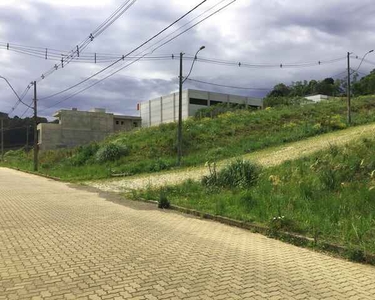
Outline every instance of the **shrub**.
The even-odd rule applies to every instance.
[[[241,110],[250,110],[254,109],[250,107],[248,108],[247,109],[245,104],[224,103],[219,104],[210,106],[210,107],[199,109],[195,114],[195,119],[199,119],[198,120],[206,118],[215,118],[223,114],[225,114],[229,112],[235,112]]]
[[[281,106],[285,106],[300,105],[304,103],[308,103],[308,101],[302,97],[268,97],[264,99],[264,106],[268,108],[269,107]]]
[[[151,165],[150,170],[150,171],[154,172],[158,172],[169,169],[171,166],[171,164],[166,160],[159,158]]]
[[[248,161],[240,159],[237,159],[217,173],[216,169],[216,165],[209,165],[210,174],[202,179],[202,183],[207,186],[215,186],[233,189],[234,188],[242,188],[246,189],[254,185],[259,177],[260,171],[260,167]]]
[[[96,160],[101,163],[107,162],[110,161],[114,161],[118,159],[123,156],[125,156],[129,154],[129,150],[125,145],[121,145],[113,143],[108,144],[104,145],[96,152]]]
[[[91,158],[96,154],[99,148],[99,146],[97,143],[93,143],[88,145],[78,147],[76,154],[71,158],[71,161],[74,166],[79,166],[83,165]]]
[[[5,151],[4,157],[6,158],[10,157],[15,158],[20,157],[18,158],[22,158],[26,157],[26,153],[24,148],[22,148],[18,150],[10,150],[6,152]]]
[[[285,217],[286,216],[276,216],[278,217],[274,217],[270,220],[269,225],[270,232],[271,234],[279,231],[294,232],[299,232],[300,230],[298,227],[297,223],[293,220]]]
[[[165,192],[162,190],[161,189],[160,195],[158,201],[158,208],[163,209],[169,209],[170,207],[170,203],[167,197]]]

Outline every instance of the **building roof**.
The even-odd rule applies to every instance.
[[[103,108],[97,109],[99,108],[92,109],[89,111],[80,111],[76,108],[71,108],[73,109],[62,109],[58,111],[53,114],[53,117],[58,118],[60,117],[62,112],[74,112],[83,113],[102,114],[107,114],[112,115],[117,119],[121,119],[126,120],[124,119],[131,120],[141,120],[141,117],[137,116],[118,115],[114,115],[113,113],[109,113],[105,111],[107,110]]]
[[[135,120],[141,120],[141,117],[140,116],[136,116],[120,115],[114,115],[114,118],[117,119],[130,120],[128,119]]]

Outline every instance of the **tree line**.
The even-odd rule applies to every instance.
[[[320,94],[336,97],[342,96],[346,96],[347,86],[347,78],[341,79],[334,79],[329,77],[322,80],[299,81],[293,82],[290,86],[283,83],[277,84],[269,94],[265,97],[265,103],[271,104],[275,103],[282,104],[293,104],[293,100],[299,97],[303,97],[311,95]],[[375,94],[375,68],[369,75],[359,78],[359,74],[356,72],[352,72],[351,77],[351,90],[353,96],[357,96]]]

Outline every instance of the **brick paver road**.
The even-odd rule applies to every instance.
[[[217,223],[184,216],[177,213],[160,211],[147,204],[129,202],[126,206],[107,201],[95,193],[46,179],[6,169],[0,169],[0,299],[375,299],[375,268],[348,262],[296,247],[236,228]]]

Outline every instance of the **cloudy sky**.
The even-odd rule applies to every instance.
[[[227,8],[153,53],[153,55],[170,56],[171,59],[136,62],[115,75],[76,96],[64,101],[70,95],[87,87],[127,63],[122,62],[70,91],[51,98],[38,101],[42,116],[50,116],[58,109],[75,107],[85,110],[95,107],[103,107],[112,112],[136,115],[136,103],[178,90],[179,60],[172,58],[172,54],[177,56],[181,51],[192,56],[203,44],[207,48],[198,54],[202,58],[254,64],[289,64],[314,63],[314,66],[290,68],[253,68],[197,62],[190,78],[213,83],[241,87],[271,88],[279,82],[289,83],[300,80],[322,79],[340,74],[336,77],[345,76],[346,61],[345,57],[348,50],[359,57],[375,47],[375,37],[373,33],[375,26],[375,7],[372,0],[306,0],[302,1],[282,0],[237,0]],[[20,95],[31,81],[40,79],[42,74],[60,62],[38,58],[13,51],[14,45],[31,46],[40,51],[45,48],[66,51],[72,50],[116,10],[125,0],[0,0],[0,75],[6,77]],[[137,0],[116,22],[90,43],[82,54],[92,55],[92,59],[84,63],[74,62],[57,71],[38,83],[38,98],[42,98],[70,87],[106,67],[110,62],[94,64],[94,53],[123,55],[128,53],[198,4],[200,0]],[[202,6],[162,35],[159,39],[173,33],[179,33],[178,28],[200,15],[195,22],[208,15],[203,13],[218,4],[217,9],[231,0],[207,0]],[[184,87],[252,96],[260,96],[265,92],[218,87],[187,81]],[[5,82],[0,81],[0,111],[10,112],[17,100]],[[156,47],[158,38],[138,51],[133,55],[145,54]],[[364,63],[360,71],[365,74],[375,68],[371,63]],[[26,107],[20,104],[11,116],[24,114]],[[188,72],[192,61],[187,59],[184,63],[184,75]],[[350,61],[355,70],[359,62],[354,56]],[[25,98],[26,103],[32,102],[31,89]],[[344,58],[334,63],[317,64],[337,58]],[[375,52],[366,57],[375,62]],[[10,51],[6,50],[6,43],[10,43]],[[29,110],[24,116],[33,114]]]

